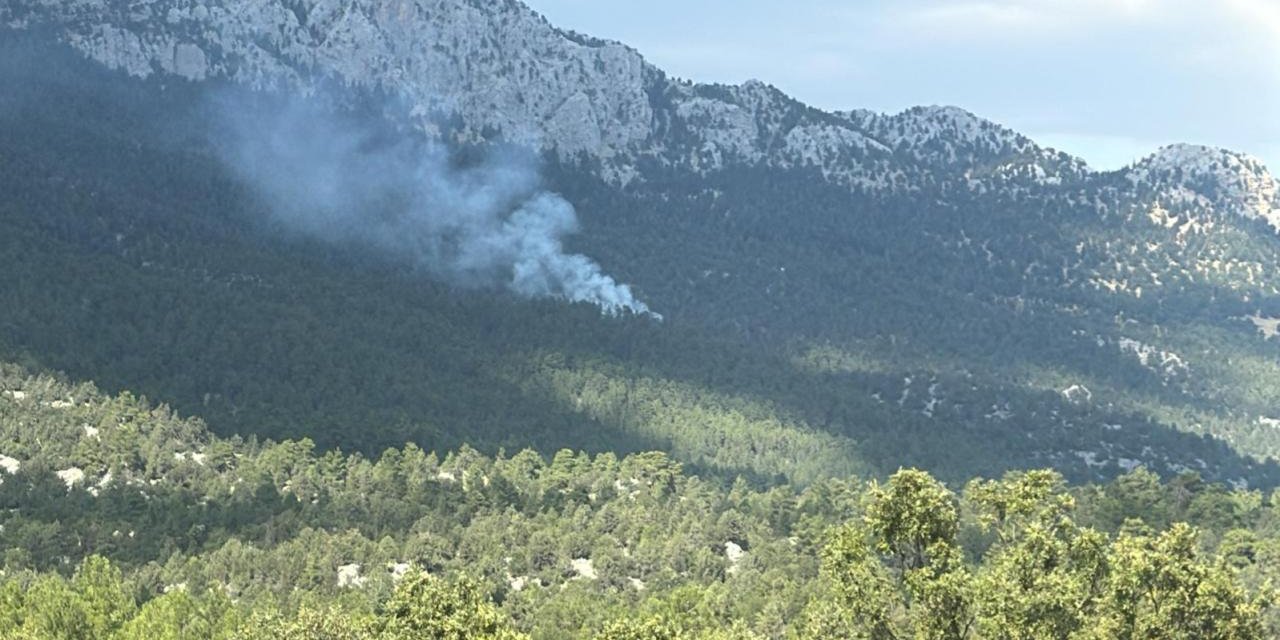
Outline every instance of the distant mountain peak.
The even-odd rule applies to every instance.
[[[1236,213],[1249,218],[1261,219],[1280,231],[1280,182],[1273,176],[1260,159],[1247,154],[1215,147],[1191,144],[1171,144],[1161,148],[1128,169],[1127,175],[1133,183],[1158,189],[1173,200]]]

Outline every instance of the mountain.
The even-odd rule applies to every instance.
[[[760,82],[708,86],[671,78],[625,46],[558,29],[519,2],[106,2],[21,0],[0,7],[14,87],[4,109],[5,261],[16,274],[3,289],[5,357],[161,400],[229,435],[314,438],[321,446],[373,452],[411,440],[428,449],[460,446],[633,451],[660,448],[704,473],[799,481],[918,465],[951,480],[1018,467],[1053,466],[1074,480],[1106,479],[1139,466],[1255,486],[1279,483],[1280,352],[1273,337],[1279,312],[1276,179],[1255,159],[1229,151],[1175,144],[1120,172],[1104,172],[956,107],[918,107],[896,114],[816,110]],[[209,96],[247,88],[271,111],[277,95],[338,93],[342,118],[382,122],[399,136],[447,146],[457,163],[529,147],[541,157],[538,182],[578,210],[577,233],[556,237],[572,255],[587,256],[665,318],[599,317],[597,310],[464,287],[362,247],[284,232],[253,180],[220,152],[226,126],[209,120]]]
[[[641,157],[702,173],[736,162],[778,167],[815,167],[839,183],[888,190],[931,173],[979,174],[988,181],[1007,172],[1027,171],[1045,184],[1085,180],[1092,174],[1081,160],[1040,147],[1026,137],[954,107],[917,107],[891,117],[866,111],[827,113],[807,106],[756,80],[738,86],[702,85],[671,78],[625,45],[558,29],[519,1],[476,3],[441,0],[430,2],[180,2],[114,4],[52,0],[23,0],[0,10],[0,18],[12,28],[45,28],[98,62],[140,78],[159,73],[195,80],[225,78],[254,86],[310,86],[320,76],[355,86],[386,89],[409,100],[422,128],[433,129],[430,114],[460,116],[465,126],[454,134],[467,139],[502,139],[552,150],[567,158],[581,154],[606,165],[609,175],[622,181],[634,175]],[[1230,167],[1209,177],[1232,182],[1244,171],[1254,176],[1230,195],[1275,204],[1274,181],[1255,158],[1204,148],[1174,144],[1134,168],[1161,171],[1180,167],[1203,175],[1216,153]]]
[[[389,90],[409,100],[422,128],[433,129],[432,116],[459,115],[465,125],[453,134],[468,141],[495,137],[552,150],[565,158],[584,156],[601,164],[603,173],[622,185],[634,177],[643,161],[703,173],[741,162],[779,168],[813,167],[840,184],[878,190],[922,188],[921,180],[961,184],[976,171],[988,178],[1022,169],[1047,182],[1079,179],[1088,173],[1081,161],[1041,148],[1023,136],[956,108],[916,108],[891,117],[868,112],[826,113],[807,106],[762,83],[753,81],[739,86],[699,85],[670,78],[627,46],[557,29],[520,2],[469,3],[446,0],[435,2],[161,2],[124,5],[66,2],[17,2],[4,9],[0,19],[14,27],[52,28],[60,38],[99,62],[139,78],[161,73],[193,80],[227,78],[254,86],[309,86],[320,76],[347,84]]]
[[[765,84],[705,85],[670,78],[625,46],[558,29],[515,0],[319,0],[208,1],[12,0],[0,6],[0,581],[0,636],[24,638],[695,638],[1002,637],[1019,628],[1054,636],[1275,638],[1280,627],[1272,586],[1280,571],[1280,295],[1277,181],[1258,160],[1233,151],[1173,144],[1120,171],[1102,172],[957,107],[917,107],[898,114],[817,111]]]
[[[419,127],[439,134],[433,117],[460,116],[463,126],[450,133],[463,140],[501,139],[554,151],[564,158],[585,157],[600,164],[601,173],[621,185],[636,176],[645,161],[704,174],[734,163],[780,168],[814,168],[837,184],[876,191],[923,190],[928,185],[981,190],[1005,187],[1020,174],[1041,185],[1088,184],[1098,178],[1079,159],[1041,147],[1024,136],[955,107],[917,107],[892,116],[863,111],[829,113],[813,109],[756,80],[737,86],[703,85],[671,78],[624,45],[558,29],[520,2],[297,1],[196,3],[176,1],[125,4],[24,0],[0,9],[0,18],[12,28],[43,28],[102,64],[140,78],[160,73],[197,81],[222,77],[253,86],[313,87],[316,78],[331,78],[352,86],[387,90],[409,101]],[[1155,173],[1186,172],[1189,180],[1153,182],[1172,196],[1203,197],[1216,206],[1263,215],[1276,205],[1275,181],[1257,159],[1223,150],[1173,144],[1135,166],[1130,173],[1135,184]]]

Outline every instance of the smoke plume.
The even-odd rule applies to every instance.
[[[226,161],[267,199],[274,218],[286,228],[327,242],[365,246],[422,268],[439,279],[465,287],[503,287],[525,297],[551,297],[594,304],[610,315],[626,312],[660,317],[634,296],[628,285],[618,283],[587,256],[566,253],[561,240],[579,229],[575,208],[559,195],[541,189],[535,160],[527,154],[494,151],[480,161],[459,167],[442,145],[414,135],[398,134],[373,123],[377,118],[346,116],[314,99],[291,99],[266,106],[223,97],[213,115],[222,122],[219,149]]]

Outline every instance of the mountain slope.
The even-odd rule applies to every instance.
[[[5,352],[119,389],[136,389],[207,419],[217,432],[314,437],[323,445],[374,451],[412,439],[428,449],[457,445],[635,450],[658,447],[710,471],[802,480],[916,464],[956,479],[1012,467],[1054,465],[1074,479],[1108,477],[1142,464],[1168,474],[1193,469],[1213,478],[1273,485],[1280,437],[1273,424],[1280,379],[1276,346],[1256,330],[1280,314],[1277,284],[1265,267],[1280,258],[1275,233],[1263,222],[1275,206],[1274,181],[1258,163],[1228,152],[1165,152],[1126,171],[1099,174],[1014,132],[954,108],[917,108],[895,115],[815,111],[765,85],[707,86],[671,80],[625,47],[555,30],[519,3],[154,3],[142,5],[19,2],[0,9],[12,50],[41,65],[10,64],[15,87],[3,110],[6,157],[5,261],[19,271],[4,287]],[[393,263],[350,249],[262,232],[263,202],[212,152],[214,132],[198,118],[207,93],[233,82],[265,87],[328,86],[335,78],[359,102],[402,97],[409,125],[466,153],[483,153],[497,140],[538,144],[545,152],[544,181],[581,211],[581,233],[568,242],[638,288],[667,322],[598,318],[593,309],[455,291]],[[64,41],[117,72],[83,63],[53,44]]]

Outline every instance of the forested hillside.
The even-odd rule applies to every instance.
[[[6,365],[0,371],[0,431],[6,444],[0,498],[4,545],[0,633],[16,638],[725,638],[968,637],[1006,637],[1013,628],[1035,637],[1148,637],[1173,628],[1172,638],[1261,638],[1280,632],[1280,622],[1267,607],[1280,558],[1280,509],[1274,494],[1224,488],[1188,473],[1164,483],[1142,468],[1105,485],[1069,488],[1054,471],[1021,472],[949,487],[918,471],[899,471],[883,482],[831,477],[806,486],[725,484],[692,475],[665,454],[514,453],[485,456],[468,447],[438,455],[409,445],[370,457],[318,451],[310,440],[269,443],[212,437],[201,424],[129,396],[105,396],[88,384],[71,384]]]
[[[855,194],[814,180],[805,172],[728,171],[698,180],[671,176],[619,191],[580,167],[549,159],[544,178],[582,211],[583,233],[568,239],[639,290],[666,319],[600,316],[598,308],[453,287],[361,248],[314,241],[274,228],[263,201],[219,161],[210,146],[219,133],[201,119],[210,87],[173,79],[133,80],[95,68],[72,53],[15,35],[9,39],[9,91],[4,97],[0,254],[10,273],[1,288],[0,346],[8,358],[154,398],[207,420],[216,433],[300,438],[372,454],[410,440],[425,448],[527,448],[625,452],[660,449],[706,473],[804,482],[851,473],[882,474],[907,464],[959,481],[980,473],[1048,465],[1077,480],[1111,477],[1141,463],[1165,475],[1193,469],[1206,477],[1270,486],[1280,477],[1270,456],[1278,432],[1266,418],[1277,367],[1264,355],[1276,349],[1242,319],[1223,324],[1204,315],[1247,313],[1206,306],[1191,287],[1184,302],[1173,286],[1155,307],[1098,293],[1058,292],[1068,300],[1035,297],[1040,284],[998,277],[1014,266],[972,260],[978,246],[942,249],[966,234],[1010,232],[987,251],[1045,253],[1056,241],[1045,228],[1088,226],[1013,202],[999,208],[951,208]],[[1242,236],[1268,252],[1275,240]],[[457,149],[460,164],[485,149]]]

